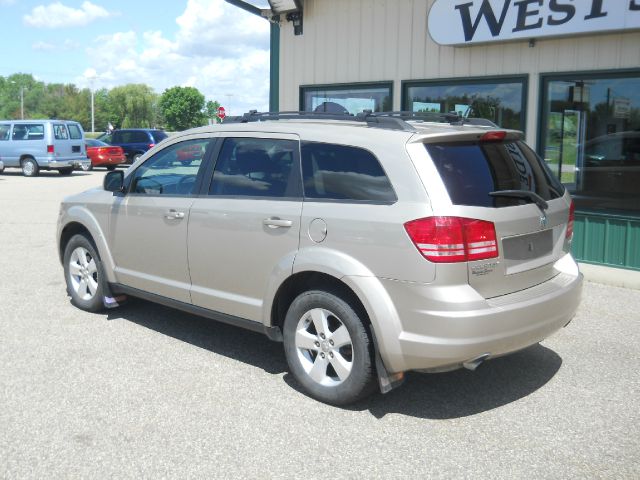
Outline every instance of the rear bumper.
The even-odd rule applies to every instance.
[[[396,331],[390,331],[389,325],[382,322],[374,326],[378,339],[381,335],[393,335],[393,341],[385,343],[380,352],[389,371],[396,372],[409,370],[450,369],[462,366],[463,362],[488,353],[490,358],[520,350],[543,340],[570,322],[579,306],[583,279],[572,256],[567,255],[556,264],[558,275],[542,284],[510,294],[490,299],[484,299],[468,285],[442,287],[426,284],[419,284],[389,280],[381,280],[395,306],[399,322],[388,322],[395,325]]]
[[[72,159],[64,160],[60,159],[56,160],[50,160],[42,166],[52,169],[65,168],[79,168],[83,166],[91,166],[91,161],[87,158],[82,159]]]

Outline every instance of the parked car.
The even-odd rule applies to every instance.
[[[145,153],[163,140],[167,138],[167,134],[164,131],[155,129],[119,129],[110,134],[98,137],[98,139],[112,145],[122,147],[126,156],[126,163],[133,163]]]
[[[80,124],[76,122],[64,120],[0,120],[0,156],[3,160],[5,168],[21,168],[24,176],[32,177],[38,175],[40,170],[55,170],[64,175],[71,174],[74,168],[86,166],[90,164],[86,154],[84,132]]]
[[[0,173],[2,173],[3,172],[5,167],[4,168],[4,164],[0,159]]]
[[[101,141],[93,139],[86,139],[87,154],[91,161],[91,163],[87,170],[93,169],[94,167],[103,166],[110,170],[115,169],[117,165],[125,162],[126,160],[122,147],[118,146],[113,146]]]
[[[266,334],[269,338],[282,342],[291,373],[310,396],[327,403],[346,404],[362,398],[379,388],[383,393],[401,384],[406,371],[445,371],[463,367],[473,370],[484,361],[535,345],[570,322],[579,304],[583,278],[570,252],[574,221],[573,204],[569,194],[517,132],[470,124],[450,113],[421,123],[410,118],[374,115],[325,117],[298,120],[295,114],[248,114],[242,122],[189,130],[172,137],[127,171],[107,172],[103,187],[64,199],[58,219],[58,249],[71,302],[87,312],[115,306],[128,294]],[[175,162],[176,151],[204,152],[189,163]]]

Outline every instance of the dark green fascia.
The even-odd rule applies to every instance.
[[[270,82],[269,105],[269,111],[274,112],[279,111],[279,81],[280,47],[280,28],[279,23],[270,22]]]

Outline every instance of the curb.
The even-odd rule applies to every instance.
[[[636,271],[612,267],[595,265],[583,263],[579,263],[580,270],[584,275],[585,279],[592,282],[638,290],[640,290],[640,272]]]

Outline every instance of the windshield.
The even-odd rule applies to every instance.
[[[452,202],[457,205],[492,207],[500,208],[534,202],[533,198],[525,196],[516,197],[493,196],[489,193],[510,190],[533,192],[546,201],[561,197],[564,193],[564,187],[551,175],[546,166],[533,151],[522,142],[493,142],[479,143],[475,142],[432,144],[424,144],[434,163],[447,189]]]

